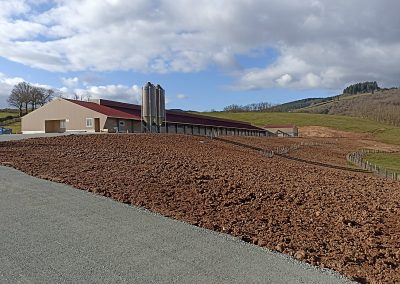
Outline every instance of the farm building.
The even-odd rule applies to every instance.
[[[101,99],[85,101],[57,98],[40,108],[26,115],[22,119],[22,132],[27,134],[32,133],[71,132],[122,132],[135,133],[144,132],[142,121],[141,106],[137,105]],[[235,121],[176,111],[167,111],[164,124],[161,128],[161,132],[166,133],[175,133],[201,135],[233,135],[256,136],[268,136],[270,133],[266,130],[244,122]]]
[[[268,131],[280,137],[297,137],[298,135],[298,130],[297,126],[293,125],[265,125],[263,128]]]

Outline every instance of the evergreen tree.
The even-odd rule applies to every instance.
[[[380,88],[375,80],[374,82],[368,82],[358,83],[351,85],[347,87],[343,90],[343,94],[349,94],[368,93],[373,92],[380,89]]]

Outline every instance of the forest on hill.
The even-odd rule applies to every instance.
[[[373,93],[378,90],[380,90],[380,88],[377,83],[376,81],[372,82],[365,82],[361,83],[353,84],[347,87],[343,90],[343,95],[350,94],[369,93]]]

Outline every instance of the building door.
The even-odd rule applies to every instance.
[[[66,131],[65,124],[65,120],[45,120],[45,133],[61,133]]]
[[[118,118],[118,132],[126,132],[126,121],[124,120],[119,120]]]
[[[95,132],[100,132],[100,118],[94,118],[94,124]]]

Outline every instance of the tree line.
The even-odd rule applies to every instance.
[[[261,102],[259,103],[255,103],[244,105],[240,105],[234,104],[224,107],[223,111],[226,112],[262,112],[269,111],[274,105],[270,104],[272,103],[265,102]]]
[[[364,82],[351,85],[347,87],[343,90],[343,94],[349,94],[368,93],[374,93],[374,91],[379,90],[380,90],[380,88],[377,83],[376,81],[372,82]]]
[[[57,90],[34,86],[26,82],[21,82],[13,87],[10,95],[7,100],[10,106],[16,107],[19,111],[19,115],[22,116],[30,111],[32,111],[41,106],[52,100],[53,97],[58,94]]]

